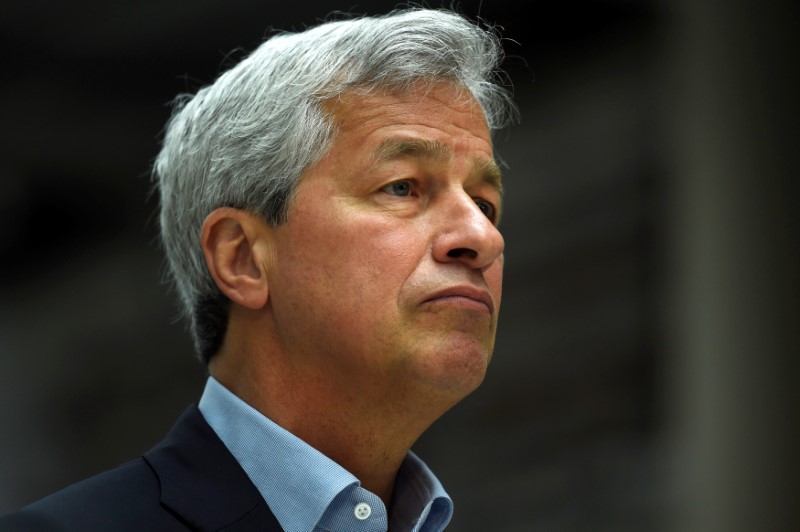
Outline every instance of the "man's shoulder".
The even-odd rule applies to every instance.
[[[0,532],[20,531],[115,530],[120,531],[149,530],[186,530],[186,526],[160,504],[158,479],[146,461],[140,458],[65,488],[0,519]]]
[[[192,405],[183,413],[164,439],[140,458],[68,487],[16,512],[0,518],[0,532],[129,531],[155,530],[168,532],[184,530],[277,531],[280,527],[258,491],[232,455],[206,422],[196,405]]]

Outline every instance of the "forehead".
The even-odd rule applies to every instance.
[[[390,137],[402,140],[429,139],[448,146],[455,153],[465,150],[483,152],[485,157],[492,159],[491,138],[483,111],[478,103],[464,87],[450,83],[441,83],[417,85],[403,91],[366,92],[355,90],[348,91],[336,98],[324,102],[324,107],[334,121],[336,132],[335,144],[339,139],[359,142],[362,146],[373,149]]]

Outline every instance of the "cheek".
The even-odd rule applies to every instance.
[[[331,220],[327,233],[329,254],[336,259],[337,263],[334,267],[344,269],[346,277],[360,277],[364,280],[370,280],[376,285],[386,285],[386,289],[408,276],[419,256],[418,233],[399,220],[375,213],[350,212],[341,219]]]
[[[360,250],[364,274],[370,276],[376,285],[385,285],[386,289],[394,288],[395,293],[411,274],[420,260],[421,252],[424,252],[424,246],[417,242],[416,233],[403,229],[395,220],[391,222],[372,223],[366,224],[361,232],[357,229],[350,234],[352,245]]]
[[[336,321],[347,319],[366,321],[396,309],[398,294],[419,261],[419,244],[415,244],[414,231],[404,230],[396,219],[390,221],[376,214],[359,213],[343,209],[323,216],[306,217],[301,227],[291,235],[290,252],[284,258],[281,270],[292,277],[285,280],[289,285],[304,286],[307,303],[319,308],[327,308],[338,315]]]

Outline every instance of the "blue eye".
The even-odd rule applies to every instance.
[[[411,182],[407,181],[398,181],[385,186],[381,189],[385,192],[393,195],[402,197],[409,196],[411,192],[412,187]]]

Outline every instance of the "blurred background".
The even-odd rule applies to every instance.
[[[452,531],[799,531],[798,448],[798,227],[795,223],[797,183],[797,9],[792,3],[718,0],[526,2],[457,2],[459,12],[500,25],[522,122],[497,136],[496,150],[506,167],[506,279],[497,350],[484,386],[439,421],[416,445],[456,501]],[[271,29],[300,30],[338,11],[371,14],[387,12],[393,2],[167,0],[43,2],[5,1],[0,15],[2,140],[0,151],[0,514],[142,453],[159,440],[185,406],[199,397],[205,376],[178,315],[157,241],[157,201],[150,193],[149,169],[174,95],[195,91],[258,45]]]

